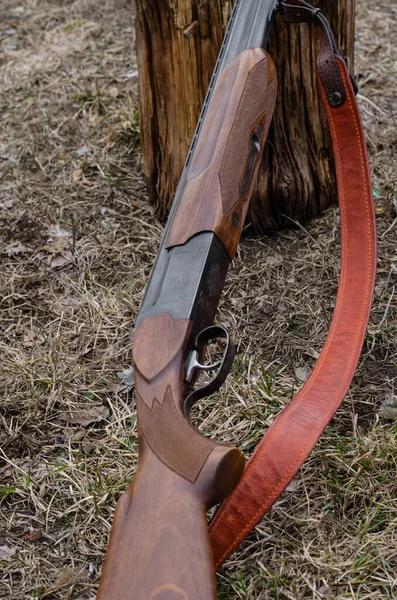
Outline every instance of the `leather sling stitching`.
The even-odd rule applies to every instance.
[[[278,424],[274,423],[274,429],[269,429],[269,436],[264,438],[262,448],[258,446],[258,451],[254,453],[246,468],[245,474],[249,472],[256,466],[257,459],[267,445],[269,446],[287,418],[299,409],[299,403],[300,397],[304,398],[316,382],[316,376],[329,354],[331,343],[335,336],[335,331],[344,300],[347,269],[344,262],[349,260],[349,248],[344,246],[344,240],[348,242],[346,202],[343,171],[340,159],[338,138],[335,125],[333,109],[329,108],[322,84],[321,93],[333,135],[333,142],[335,150],[335,160],[340,192],[340,208],[343,216],[341,222],[343,239],[342,243],[342,258],[341,279],[334,314],[329,332],[322,352],[316,364],[308,381],[298,393],[295,399],[295,406],[291,408]],[[351,92],[345,76],[345,65],[340,62],[339,68],[347,93],[350,114],[353,119],[357,137],[365,197],[366,223],[366,234],[367,244],[369,248],[367,268],[365,274],[365,297],[359,320],[359,324],[349,362],[341,383],[335,396],[339,398],[340,394],[345,395],[344,389],[350,377],[351,368],[358,359],[357,353],[362,335],[362,330],[368,308],[369,299],[371,292],[373,253],[371,245],[371,219],[369,209],[369,182],[365,167],[363,142],[357,122],[355,110],[350,98]],[[278,496],[290,479],[290,475],[297,471],[301,463],[302,458],[313,445],[310,441],[302,448],[292,466],[277,485],[272,488],[266,499],[265,506],[270,507],[272,503]],[[237,541],[242,540],[257,522],[264,512],[262,505],[256,512],[244,529],[238,532],[233,541],[223,553],[216,566],[218,567],[236,545]],[[330,418],[337,411],[340,401],[333,408]]]
[[[288,483],[289,477],[300,463],[300,459],[306,454],[307,450],[311,445],[310,441],[303,448],[293,466],[289,470],[286,475],[279,484],[272,489],[270,495],[266,504],[268,504],[270,499],[277,499],[280,490],[284,489],[285,483]],[[247,534],[257,522],[258,517],[262,516],[263,512],[261,507],[255,514],[247,525],[234,539],[217,564],[217,566],[221,564],[230,551],[235,545],[236,541]],[[328,356],[329,348],[324,346],[323,352],[312,373],[310,384],[301,390],[302,394],[310,390],[315,382],[315,370],[317,371],[321,368],[322,364]],[[266,440],[268,445],[276,435],[282,426],[282,421],[274,429],[271,435]],[[246,474],[255,467],[255,452],[252,463],[250,460],[246,468]],[[354,363],[355,357],[354,355],[360,340],[356,338],[353,355],[350,360],[349,366]],[[370,278],[367,276],[367,287],[366,298],[368,298],[370,287]],[[336,320],[341,310],[340,304],[337,303],[337,309],[334,316]],[[365,309],[363,309],[360,316],[360,325],[362,325],[365,315]],[[327,340],[329,343],[334,336],[334,331],[330,331]],[[353,114],[351,103],[349,98],[350,109],[353,115],[357,132],[358,132],[354,113]],[[346,372],[342,383],[345,384],[350,374]],[[344,198],[344,193],[343,184],[341,180],[341,199]],[[360,142],[360,157],[362,163],[362,147],[360,137],[358,134]],[[367,207],[368,229],[370,228],[369,214]],[[345,290],[343,288],[340,297],[340,301],[342,301]],[[344,272],[341,285],[344,285],[346,272]],[[332,116],[330,110],[330,116],[333,129],[335,130]],[[346,236],[346,222],[342,226]],[[346,209],[342,204],[341,208],[344,214]],[[341,174],[340,164],[337,171]],[[339,147],[336,141],[336,147]]]

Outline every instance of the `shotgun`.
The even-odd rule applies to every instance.
[[[371,182],[364,134],[356,99],[356,86],[337,48],[330,26],[323,13],[303,0],[236,0],[230,21],[137,320],[134,341],[135,391],[138,420],[139,466],[134,480],[117,504],[97,600],[216,600],[215,571],[266,513],[299,470],[342,401],[350,385],[360,355],[370,311],[376,271],[376,233]],[[317,63],[318,86],[330,128],[336,169],[342,236],[341,275],[334,313],[325,345],[308,380],[269,428],[246,466],[242,452],[202,436],[190,423],[190,410],[195,402],[220,388],[233,363],[234,347],[226,330],[213,324],[229,264],[235,256],[277,98],[275,67],[265,49],[273,14],[279,10],[290,23],[311,22],[320,29],[320,48]],[[224,340],[223,358],[210,365],[203,365],[210,340]],[[207,370],[216,373],[207,384],[197,384],[198,373]],[[206,510],[222,502],[208,529]]]
[[[224,381],[233,361],[234,347],[227,332],[213,324],[228,267],[235,256],[262,155],[276,100],[276,77],[274,64],[264,49],[275,7],[275,0],[238,0],[235,5],[176,194],[160,247],[136,322],[133,353],[139,446],[139,465],[134,481],[118,501],[97,600],[183,600],[208,600],[216,597],[214,565],[209,541],[206,511],[223,500],[239,481],[245,462],[243,452],[204,437],[189,422],[189,411],[194,402],[218,389]],[[194,387],[198,371],[209,368],[202,364],[208,341],[225,339],[223,359],[211,366],[217,373],[206,386]]]

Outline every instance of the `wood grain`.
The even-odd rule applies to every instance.
[[[142,148],[145,157],[144,168],[151,203],[155,206],[156,213],[159,218],[165,218],[172,202],[195,129],[233,4],[233,0],[180,0],[176,2],[168,0],[135,0],[136,43],[139,75],[139,98],[141,121],[140,131]],[[186,37],[183,32],[197,21],[198,28],[193,35]]]
[[[226,67],[218,81],[206,116],[199,142],[189,169],[186,181],[170,231],[166,240],[167,247],[183,244],[196,234],[203,231],[214,231],[223,243],[231,258],[235,256],[253,188],[256,182],[256,177],[273,113],[276,95],[275,66],[263,49],[254,48],[242,52]],[[249,183],[243,185],[245,177]]]
[[[177,1],[136,0],[137,49],[139,68],[141,131],[145,176],[148,184],[150,200],[159,219],[165,218],[172,203],[216,59],[233,5],[233,0],[181,0]],[[315,64],[318,46],[316,28],[312,25],[289,25],[277,17],[269,45],[269,52],[276,62],[279,94],[274,119],[250,207],[250,217],[256,230],[261,233],[276,228],[290,226],[293,219],[302,222],[320,213],[336,200],[335,178],[330,140],[325,114],[321,108],[315,75]],[[357,0],[312,0],[312,4],[322,9],[331,22],[342,55],[353,59],[355,9]],[[197,21],[199,28],[187,39],[183,34],[187,27]]]
[[[180,366],[183,365],[183,355],[191,328],[191,322],[188,320],[174,320],[169,313],[160,314],[148,319],[143,320],[134,337],[133,360],[136,368],[144,380],[153,385],[155,379],[167,366],[171,366],[171,371],[173,362]],[[175,369],[179,381],[181,374]]]
[[[119,500],[114,519],[106,558],[97,597],[101,600],[207,600],[216,598],[214,567],[208,536],[206,510],[223,500],[235,487],[243,472],[245,461],[242,451],[218,443],[203,436],[188,422],[183,413],[184,392],[183,383],[185,352],[191,325],[189,320],[175,320],[166,313],[142,321],[135,335],[134,351],[136,400],[138,419],[139,461],[137,474],[132,484]]]
[[[154,455],[141,438],[140,449],[140,463],[138,472],[133,483],[119,500],[115,514],[106,558],[97,597],[98,600],[215,600],[216,594],[213,559],[208,537],[208,526],[206,516],[207,507],[213,504],[214,498],[209,493],[209,485],[216,481],[224,484],[226,479],[234,485],[241,474],[238,451],[222,457],[223,448],[216,449],[207,462],[197,482],[193,485],[165,467]]]
[[[331,140],[325,112],[322,104],[316,77],[316,63],[319,47],[319,32],[315,25],[286,23],[282,17],[278,15],[270,37],[269,54],[274,57],[277,71],[279,93],[272,125],[269,134],[269,140],[260,169],[257,188],[252,199],[250,215],[255,230],[260,233],[293,225],[293,220],[302,223],[320,214],[332,204],[337,202],[336,180]],[[342,56],[347,56],[353,64],[354,51],[355,11],[356,0],[310,0],[311,4],[321,9],[329,20]]]

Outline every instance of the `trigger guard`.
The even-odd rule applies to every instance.
[[[205,329],[198,334],[195,341],[193,358],[189,364],[189,375],[191,376],[194,370],[198,370],[209,371],[219,369],[215,376],[210,382],[191,391],[185,399],[183,408],[186,418],[190,419],[190,411],[192,407],[198,400],[211,394],[218,390],[224,382],[231,369],[236,351],[236,347],[230,338],[228,331],[224,328],[220,326],[212,326]],[[226,339],[226,348],[222,360],[212,365],[203,365],[197,361],[198,351],[208,342],[213,339]]]

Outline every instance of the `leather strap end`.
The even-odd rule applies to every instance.
[[[325,345],[309,378],[290,404],[277,417],[254,452],[237,487],[221,506],[210,524],[210,534],[215,566],[219,567],[262,518],[299,470],[347,393],[360,356],[371,306],[376,270],[376,228],[369,167],[364,134],[356,98],[345,61],[338,58],[336,64],[345,89],[346,100],[342,106],[334,108],[328,104],[325,88],[319,73],[320,90],[330,128],[336,166],[341,222],[342,255],[340,284],[331,325]]]
[[[317,67],[326,95],[329,105],[334,108],[342,106],[346,100],[346,95],[344,87],[337,64],[337,59],[342,58],[339,54],[332,30],[328,21],[320,9],[315,8],[303,0],[289,0],[289,2],[281,1],[279,4],[279,11],[289,23],[312,23],[321,28],[322,32],[320,50],[317,62]]]

